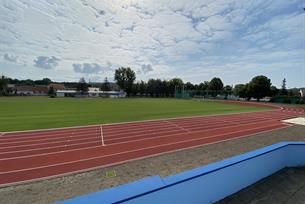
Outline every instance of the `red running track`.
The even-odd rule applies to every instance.
[[[108,124],[100,126],[90,126],[36,131],[3,133],[0,136],[0,186],[3,186],[36,180],[74,173],[121,163],[128,161],[194,147],[247,136],[257,133],[287,127],[289,124],[283,124],[281,120],[290,118],[305,114],[305,109],[287,107],[283,107],[267,111],[225,115],[192,117],[116,124]]]

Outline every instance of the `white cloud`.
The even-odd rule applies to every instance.
[[[92,0],[56,1],[41,0],[37,1],[12,0],[0,2],[0,54],[4,63],[10,61],[15,61],[28,64],[27,69],[35,71],[35,67],[29,65],[35,60],[35,66],[47,69],[53,76],[60,75],[60,79],[66,76],[67,80],[76,78],[81,74],[96,74],[108,67],[107,62],[112,62],[111,69],[121,66],[130,66],[136,70],[147,64],[153,66],[153,71],[147,72],[151,77],[170,77],[175,75],[186,76],[193,67],[197,67],[196,72],[205,76],[207,71],[213,73],[213,64],[222,69],[229,69],[233,72],[240,73],[237,67],[245,56],[255,56],[257,61],[264,61],[265,65],[281,61],[284,57],[273,54],[282,51],[291,51],[300,52],[305,29],[300,29],[303,25],[304,13],[301,8],[302,0],[293,0],[289,1],[281,0],[274,1],[270,0],[247,1],[233,0],[187,0],[163,1],[117,0],[113,1],[103,0],[96,1]],[[282,61],[282,67],[291,67],[289,62],[296,61],[302,62],[302,58],[284,56],[286,61]],[[147,77],[143,73],[138,77]],[[201,66],[203,61],[207,67]],[[75,72],[73,65],[77,67]],[[192,81],[191,75],[188,80]],[[193,76],[194,82],[197,77]],[[232,59],[236,61],[227,61]]]
[[[96,63],[85,63],[81,64],[76,63],[72,64],[73,68],[74,71],[78,73],[92,74],[96,74],[102,71],[109,71],[112,69],[109,66],[111,66],[111,64],[109,64],[108,67],[102,67],[102,66]]]
[[[12,54],[5,53],[3,57],[4,59],[5,60],[11,62],[17,62],[18,58],[19,57]]]
[[[153,71],[153,69],[151,65],[152,64],[143,64],[141,67],[141,72],[140,73],[146,74]]]
[[[34,66],[39,67],[37,68],[48,69],[52,69],[56,67],[57,65],[58,67],[58,62],[61,60],[53,56],[49,57],[45,56],[38,56],[37,59],[34,60]]]

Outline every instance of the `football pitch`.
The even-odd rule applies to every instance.
[[[222,114],[257,111],[266,109],[265,107],[243,106],[236,104],[227,104],[213,101],[185,100],[171,99],[141,98],[108,99],[102,98],[89,98],[85,99],[71,98],[26,97],[2,97],[0,100],[0,132],[11,131],[53,128],[88,125],[145,120],[168,118],[191,116]]]

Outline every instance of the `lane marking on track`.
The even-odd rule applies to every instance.
[[[151,138],[153,137],[147,137],[147,134],[143,134],[136,136],[137,139],[130,139],[135,137],[134,136],[125,137],[119,138],[122,139],[126,139],[125,141],[112,143],[106,146],[114,146],[120,144],[142,141],[146,140],[150,140],[158,138],[172,137],[182,135],[186,133],[174,133],[172,134],[165,135],[161,135]],[[216,127],[208,129],[202,129],[191,131],[191,133],[205,133],[210,131],[219,130],[226,128],[239,127],[257,124],[261,124],[263,122],[251,122],[253,123],[239,124],[229,125],[227,124],[223,126],[219,127]],[[66,150],[67,152],[72,151],[76,151],[84,149],[97,148],[101,146],[88,146],[90,147],[75,148],[68,150]],[[37,148],[25,150],[26,151],[22,150],[19,152],[24,152],[34,150],[39,150],[60,147],[61,145],[59,146],[50,147],[44,148]],[[51,151],[53,152],[39,154],[35,154],[27,156],[26,157],[49,154],[55,154],[61,151]],[[92,142],[79,143],[75,144],[72,145],[85,144],[93,143],[96,141],[92,141]],[[0,155],[2,154],[9,153],[13,153],[16,151],[7,151],[9,152],[4,152],[0,153]],[[276,122],[281,123],[278,121],[273,121]],[[138,137],[143,137],[139,139]],[[272,119],[271,121],[268,122],[272,122]],[[265,121],[264,124],[266,123]]]
[[[58,136],[54,137],[55,134],[49,133],[45,133],[44,135],[24,138],[23,137],[15,138],[8,138],[1,140],[3,138],[0,138],[0,142],[1,144],[18,143],[25,143],[35,141],[53,140],[59,141],[60,138],[64,139],[67,137],[66,134],[62,134],[62,136]],[[233,119],[235,120],[229,119],[220,119],[224,117],[218,117],[216,118],[207,118],[203,121],[198,121],[195,123],[190,123],[190,121],[184,122],[181,123],[182,125],[186,125],[190,127],[198,125],[201,125],[203,122],[206,126],[206,124],[213,123],[211,124],[222,122],[226,122],[226,123],[235,121],[236,123],[238,118]],[[154,128],[158,128],[159,131],[161,129],[159,128],[164,128],[168,129],[170,126],[163,125],[160,121],[160,124],[154,124],[152,125],[153,129],[152,128],[148,128],[149,123],[145,124],[146,127],[140,132],[144,131],[144,132],[148,131],[157,130]],[[126,134],[126,131],[127,127],[123,128],[122,127],[121,133],[118,132],[113,134],[112,131],[107,130],[111,136],[112,137],[118,135],[122,133]],[[81,136],[85,133],[88,133],[81,130],[79,130],[77,133],[70,137],[81,138],[80,140],[82,140]],[[141,131],[140,127],[143,125],[139,125],[136,129],[136,127],[129,128],[128,126],[128,130],[129,132],[132,128],[135,132]],[[95,131],[89,134],[91,135],[92,134],[94,138],[94,134],[98,133],[99,136],[100,134],[100,130],[93,130]],[[251,115],[249,119],[255,118],[260,119],[264,118],[263,117],[263,116],[256,117],[252,116]],[[12,140],[8,142],[1,142],[4,140]],[[175,120],[180,123],[182,120]],[[78,132],[84,132],[80,135]],[[173,124],[175,124],[168,121],[166,122]],[[103,132],[105,132],[105,130],[103,127]],[[176,126],[178,128],[180,124]],[[272,119],[275,118],[273,115]],[[279,120],[281,120],[280,117]],[[179,127],[182,128],[181,126]],[[148,130],[151,129],[153,130]],[[51,138],[49,137],[52,136]]]
[[[165,120],[163,121],[169,124],[169,125],[177,127],[177,128],[189,133],[191,132],[191,131],[185,128],[184,128],[181,126],[167,120]]]
[[[107,146],[111,146],[119,144],[141,141],[145,140],[149,140],[157,138],[169,137],[181,135],[186,133],[177,133],[166,135],[162,135],[151,138],[152,137],[144,137],[148,135],[144,133],[136,136],[127,136],[119,138],[119,139],[123,139],[124,138],[128,139],[127,141],[112,143],[107,145]],[[217,130],[223,129],[224,128],[245,126],[246,125],[250,125],[262,123],[262,122],[254,122],[256,120],[253,120],[253,122],[250,122],[245,124],[226,124],[222,126],[206,129],[194,130],[190,132],[193,133],[201,133]],[[31,156],[49,154],[55,154],[61,151],[54,151],[52,152],[39,154],[35,154]],[[79,148],[75,149],[65,150],[67,152],[71,151],[75,151],[83,149],[83,148]],[[26,149],[28,150],[47,149],[48,149],[48,147],[46,148],[38,148]],[[145,138],[137,139],[130,139],[134,137],[143,137]],[[9,152],[4,152],[0,153],[0,155],[4,153],[12,153],[15,151],[7,151]],[[73,145],[82,144],[86,144],[87,142],[85,143],[80,143],[72,144],[73,147]],[[100,146],[93,146],[89,147],[89,148],[93,148],[100,147]],[[23,145],[20,147],[25,146],[33,146],[31,145]],[[52,146],[55,147],[59,147],[63,145],[58,145],[60,146]],[[86,146],[84,149],[89,149]],[[94,141],[90,142],[87,143],[89,143],[96,142]],[[15,147],[15,148],[20,146],[12,146]],[[276,122],[280,122],[278,121],[273,121]],[[54,143],[58,143],[60,142],[56,142]],[[265,124],[267,121],[264,122]],[[272,122],[272,120],[269,121]],[[22,149],[21,152],[23,152]],[[13,147],[8,147],[11,148]]]
[[[56,166],[60,166],[69,164],[78,163],[91,160],[104,158],[106,157],[118,155],[123,154],[140,151],[150,149],[178,144],[195,141],[214,138],[231,135],[232,134],[240,133],[248,131],[257,130],[266,128],[275,127],[276,125],[274,124],[272,125],[268,125],[261,127],[257,128],[249,128],[245,130],[241,130],[235,131],[228,133],[220,133],[213,136],[205,137],[201,137],[190,139],[188,139],[176,142],[170,142],[163,144],[156,145],[140,148],[136,148],[136,149],[119,152],[106,155],[96,156],[77,160],[64,162],[61,162],[53,164],[40,166],[33,167],[8,171],[0,172],[0,175],[25,171],[47,168]],[[263,130],[256,133],[251,133],[246,135],[251,135],[260,133],[266,131],[271,131],[269,130]],[[231,138],[217,141],[214,142],[219,142],[233,139],[236,137],[232,136]],[[278,128],[283,128],[288,127],[288,125],[282,124],[284,127],[271,128],[271,130],[274,130]],[[205,143],[204,143],[200,145],[205,145]],[[235,136],[238,137],[243,137],[241,136]],[[125,162],[129,160],[124,161]],[[176,149],[179,150],[181,149]]]
[[[17,143],[25,143],[35,141],[51,140],[50,143],[53,139],[59,141],[60,138],[64,139],[68,136],[65,136],[67,135],[62,133],[62,136],[59,135],[55,137],[53,136],[57,134],[47,133],[43,134],[45,135],[30,137],[29,136],[25,138],[23,137],[13,138],[15,137],[5,138],[0,138],[0,142],[1,144],[8,143],[6,144],[12,143],[10,144]],[[224,117],[220,117],[216,118],[210,118],[203,119],[206,121],[205,123],[206,125],[208,120],[209,122],[208,123],[220,122],[233,123],[233,121],[237,119],[235,118],[232,122],[232,120],[224,119],[222,120],[220,119]],[[81,138],[81,136],[85,133],[83,129],[77,130],[77,134],[73,134],[73,136],[69,136],[74,139],[72,140],[77,140],[76,137]],[[190,126],[198,125],[202,124],[204,121],[203,122],[201,118],[201,121],[197,121],[196,123],[190,123],[190,121],[184,122],[181,124],[184,125]],[[267,119],[271,117],[268,117],[259,116],[254,117],[254,114],[251,114],[250,118],[255,118],[259,119],[263,118]],[[136,129],[136,127],[129,128],[128,126],[128,130],[134,129],[135,132],[139,131],[139,127],[143,125],[139,125]],[[160,128],[166,127],[160,122],[160,124],[159,125],[153,124],[153,126]],[[114,133],[108,129],[109,133],[112,137],[116,135],[118,135],[121,133]],[[127,126],[120,131],[120,132],[124,133],[123,136],[126,132]],[[148,131],[152,131],[148,128],[149,123],[147,123],[145,128]],[[94,130],[93,134],[98,133],[100,136],[100,129],[96,133],[97,130]],[[2,142],[2,139],[8,141],[6,140],[10,140],[12,141],[6,142]],[[180,123],[184,120],[175,120]],[[180,124],[175,126],[181,128],[182,128]],[[168,121],[166,122],[173,124],[175,124]],[[271,118],[275,118],[274,114]],[[284,118],[279,118],[277,119],[281,120]],[[189,127],[185,128],[183,129],[188,129]],[[52,135],[52,138],[50,138],[50,135]],[[211,120],[216,120],[214,121]],[[80,139],[81,140],[84,138]]]
[[[137,157],[138,158],[129,159],[122,161],[114,162],[109,164],[94,166],[96,167],[91,167],[87,168],[58,174],[49,176],[44,176],[37,178],[28,179],[24,180],[11,182],[7,183],[0,183],[0,187],[4,187],[12,185],[22,184],[31,182],[36,181],[38,181],[46,179],[57,178],[63,176],[67,176],[73,174],[80,173],[84,172],[112,166],[122,164],[127,162],[136,161],[142,159],[149,158],[157,156],[166,154],[167,153],[171,153],[180,151],[185,150],[192,149],[197,147],[206,146],[211,144],[215,144],[232,140],[240,139],[246,137],[248,137],[259,133],[250,133],[250,134],[222,140],[210,142],[203,144],[196,145],[168,151],[153,154],[145,156]],[[292,125],[288,125],[285,127],[281,127],[269,130],[267,130],[259,132],[260,133],[264,133],[287,128],[287,127]]]
[[[105,146],[104,138],[103,129],[102,125],[100,125],[100,130],[102,143],[102,146]]]

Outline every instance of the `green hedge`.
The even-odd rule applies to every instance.
[[[272,97],[270,100],[270,102],[280,103],[293,104],[304,104],[304,99],[299,98],[301,97],[293,96],[274,96],[276,97]]]

